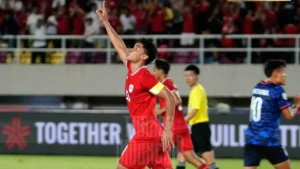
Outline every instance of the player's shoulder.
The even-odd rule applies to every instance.
[[[169,78],[166,78],[163,82],[164,85],[173,84],[174,83],[172,79],[168,77]]]
[[[173,79],[169,78],[167,78],[163,81],[163,85],[164,85],[170,90],[177,90],[177,87],[174,82]]]
[[[276,85],[273,87],[273,91],[274,90],[278,93],[285,93],[285,92],[284,88],[280,85]]]
[[[205,91],[204,87],[200,84],[198,84],[193,88],[197,91],[205,92],[203,91]]]
[[[205,92],[204,87],[200,84],[198,84],[192,88],[191,93],[195,93],[200,94],[204,92]]]
[[[257,83],[254,88],[253,90],[253,94],[260,94],[265,93],[266,95],[266,92],[268,96],[278,96],[276,95],[281,94],[285,92],[283,87],[281,85],[275,84],[271,82],[261,81],[262,82]]]
[[[143,66],[141,67],[136,71],[132,73],[132,75],[136,75],[137,78],[140,78],[144,76],[152,76],[152,75],[147,66]]]
[[[261,81],[255,85],[255,88],[265,88],[270,89],[281,90],[284,88],[282,86],[271,82],[265,81]]]
[[[156,77],[151,73],[147,67],[144,67],[144,68],[140,70],[137,76],[137,78],[140,82],[142,80],[146,81],[149,80],[151,81],[156,80],[158,81]]]
[[[143,76],[154,76],[150,71],[147,66],[144,66],[140,68],[140,75]]]

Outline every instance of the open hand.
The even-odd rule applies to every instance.
[[[164,129],[163,133],[161,138],[163,151],[170,151],[173,147],[174,149],[174,145],[172,137],[172,132],[173,131]]]
[[[107,13],[105,5],[105,0],[103,2],[102,8],[98,9],[96,12],[100,21],[102,22],[107,21]]]

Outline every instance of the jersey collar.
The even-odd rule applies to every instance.
[[[273,82],[266,80],[259,82],[262,84],[273,84]]]
[[[136,71],[133,73],[131,73],[131,77],[132,76],[139,72],[141,69],[146,68],[147,68],[147,66],[143,66],[141,67]]]

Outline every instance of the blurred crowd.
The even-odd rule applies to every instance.
[[[198,40],[192,38],[199,34],[223,34],[221,39],[204,40],[204,47],[209,48],[223,48],[246,47],[248,42],[242,39],[238,40],[225,37],[229,34],[298,34],[300,29],[300,0],[294,0],[290,2],[229,2],[226,0],[107,0],[107,5],[110,23],[119,34],[127,35],[138,34],[180,34],[181,39],[165,40],[158,40],[158,47],[163,48],[175,48],[182,47],[189,48],[193,47],[196,48],[200,45]],[[84,35],[85,39],[76,39],[66,41],[66,48],[105,48],[107,43],[102,40],[94,40],[90,36],[105,34],[105,31],[98,19],[95,11],[102,6],[102,0],[0,0],[0,33],[3,35],[33,35],[38,38],[31,40],[22,41],[22,47],[41,48],[61,48],[61,40],[46,40],[38,37],[45,35]],[[232,52],[228,53],[216,52],[205,52],[204,57],[205,63],[240,63],[245,62],[246,52]],[[93,53],[69,52],[67,58],[66,62],[71,63],[97,63],[106,62],[106,54],[101,52]],[[174,63],[199,63],[199,52],[160,52],[159,57],[166,59]],[[263,48],[274,47],[291,47],[295,46],[295,39],[285,39],[267,38],[265,39],[257,39],[252,41],[252,47],[259,47]],[[272,56],[284,59],[290,63],[294,62],[294,53],[282,52],[252,52],[252,63],[260,63],[264,62]],[[52,58],[61,58],[62,53],[59,52],[51,53],[51,58],[47,53],[38,51],[30,53],[22,53],[21,59],[30,58],[30,63],[50,63]],[[16,47],[16,40],[5,41],[8,47]],[[133,40],[126,40],[127,45],[132,46],[134,42]],[[118,57],[114,57],[112,62],[118,62]],[[5,54],[0,52],[0,57]]]

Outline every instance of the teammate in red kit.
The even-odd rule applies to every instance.
[[[181,99],[177,88],[172,79],[168,77],[168,73],[170,69],[170,65],[167,61],[158,59],[156,61],[155,59],[154,70],[154,74],[158,79],[161,82],[173,93],[176,99],[175,100],[175,113],[173,126],[172,131],[173,129],[173,142],[177,145],[178,149],[181,154],[177,155],[179,159],[181,155],[185,158],[185,160],[193,165],[198,169],[208,169],[208,167],[203,160],[197,157],[194,152],[194,149],[187,123],[185,122],[184,117],[183,109],[181,105]],[[165,123],[166,117],[166,102],[163,98],[159,98],[160,108],[157,108],[156,111],[157,114],[162,114],[163,120]],[[177,169],[184,169],[185,167],[184,163],[180,163],[177,165]]]
[[[175,98],[172,93],[151,74],[145,65],[149,64],[156,58],[157,50],[154,44],[148,40],[144,39],[135,44],[134,48],[129,51],[128,52],[123,41],[110,25],[107,19],[107,13],[105,7],[105,1],[103,1],[103,5],[101,9],[97,10],[98,17],[102,22],[113,45],[117,51],[121,59],[126,66],[128,70],[125,87],[126,100],[135,131],[135,135],[124,150],[120,158],[117,169],[143,169],[147,166],[152,169],[172,169],[172,164],[168,152],[174,146],[172,138],[172,126],[175,109]],[[156,96],[157,96],[166,100],[166,121],[164,129],[162,127],[155,114]]]

